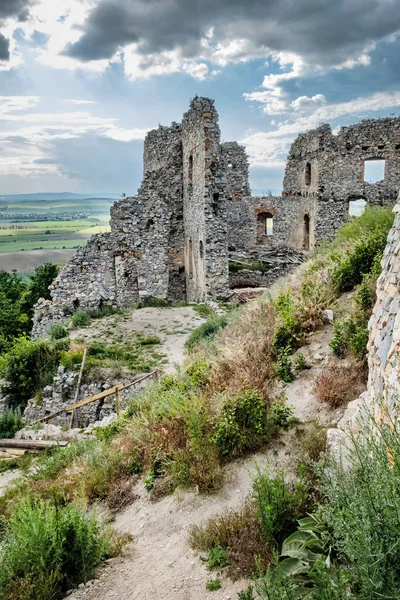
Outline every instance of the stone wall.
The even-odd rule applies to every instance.
[[[316,196],[322,199],[345,201],[362,198],[369,202],[394,204],[399,190],[400,172],[400,118],[366,119],[359,124],[341,128],[337,135],[332,134],[330,126],[325,124],[312,131],[299,135],[292,145],[288,157],[283,185],[283,196],[301,195],[306,196]],[[364,181],[364,162],[371,160],[385,160],[385,172],[383,181],[372,184]]]
[[[189,111],[184,115],[182,126],[183,166],[183,200],[185,265],[186,273],[186,293],[188,301],[202,301],[220,295],[226,294],[228,289],[228,256],[226,195],[223,168],[220,149],[220,132],[218,124],[218,115],[214,106],[214,101],[206,98],[195,98],[191,103]]]
[[[382,262],[382,273],[377,282],[377,299],[372,316],[369,323],[370,334],[369,339],[369,353],[368,357],[369,371],[368,390],[370,404],[374,407],[375,417],[383,419],[385,411],[391,418],[400,417],[400,276],[400,203],[394,207],[395,216],[394,224],[389,234],[387,243]]]
[[[278,247],[311,252],[319,240],[332,238],[338,229],[349,217],[349,200],[363,198],[372,203],[393,204],[400,187],[400,118],[366,120],[357,125],[342,128],[335,136],[328,124],[298,136],[289,152],[281,197],[251,198],[247,156],[244,148],[235,142],[220,143],[218,116],[212,99],[195,97],[181,124],[174,123],[169,127],[161,126],[147,134],[144,144],[144,177],[137,196],[116,201],[111,210],[111,234],[94,236],[61,271],[51,288],[51,301],[40,301],[35,312],[33,337],[45,336],[52,324],[64,321],[73,310],[97,307],[104,303],[127,307],[138,301],[153,297],[173,301],[204,301],[228,292],[228,251],[255,252]],[[385,179],[375,184],[364,182],[364,163],[372,159],[386,160]]]
[[[338,425],[338,429],[328,429],[328,446],[332,452],[343,454],[343,449],[347,447],[348,431],[356,435],[361,433],[372,415],[378,422],[398,419],[400,415],[400,202],[394,207],[395,221],[389,234],[382,262],[382,272],[377,282],[377,299],[369,325],[368,359],[369,373],[367,389],[359,398],[349,403],[343,418]]]

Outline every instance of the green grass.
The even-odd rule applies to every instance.
[[[50,220],[24,221],[22,212],[37,212],[31,206],[38,208],[45,206],[41,203],[16,203],[10,206],[11,213],[16,205],[15,211],[21,213],[21,220],[15,219],[0,220],[0,253],[6,253],[18,251],[29,251],[39,249],[51,249],[74,248],[81,246],[92,234],[109,232],[109,205],[107,205],[107,213],[96,213],[88,219],[60,220]],[[74,210],[74,206],[56,206],[67,212]],[[51,207],[42,209],[44,213],[52,211]],[[87,207],[83,205],[77,210],[84,211]],[[21,204],[24,204],[24,210],[22,210]]]

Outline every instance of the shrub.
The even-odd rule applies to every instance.
[[[216,591],[222,588],[222,584],[220,580],[221,579],[211,579],[206,582],[206,590],[209,591]]]
[[[400,439],[399,426],[397,422],[378,425],[372,422],[363,429],[363,436],[352,440],[349,469],[345,470],[340,462],[332,460],[328,470],[321,470],[320,492],[330,498],[329,503],[321,506],[317,514],[323,522],[343,568],[351,573],[351,590],[357,598],[369,599],[378,598],[396,598],[400,576],[400,550],[398,542],[400,527],[398,495],[399,491]]]
[[[381,255],[386,243],[386,237],[371,234],[369,237],[360,239],[353,248],[347,251],[344,259],[342,259],[332,271],[332,278],[334,286],[338,294],[351,290],[362,281],[364,275],[369,273],[375,264],[376,257]]]
[[[66,327],[60,324],[57,324],[53,325],[50,331],[50,335],[52,339],[57,340],[67,337],[68,333]]]
[[[35,342],[22,338],[18,338],[14,343],[11,349],[4,355],[0,357],[0,374],[7,382],[6,390],[11,400],[13,406],[24,405],[28,399],[32,398],[39,389],[51,383],[59,364],[60,352],[59,348],[43,340],[39,340]]]
[[[277,377],[286,383],[294,382],[295,376],[293,370],[293,365],[291,357],[291,350],[289,346],[283,347],[285,348],[280,348],[277,354],[276,363],[275,369]]]
[[[255,390],[245,388],[235,396],[226,400],[221,408],[221,414],[216,423],[215,432],[213,439],[217,446],[221,456],[239,456],[245,452],[258,447],[276,433],[276,426],[272,417],[272,411],[269,411],[266,403],[262,396]]]
[[[51,501],[28,499],[21,502],[12,513],[8,521],[7,528],[0,550],[0,589],[2,597],[18,600],[51,600],[64,598],[65,591],[94,577],[96,566],[111,553],[111,540],[103,533],[95,516],[86,515],[84,506],[74,503],[62,506],[56,498]]]
[[[305,486],[299,482],[290,486],[284,481],[284,471],[279,471],[271,478],[267,472],[264,473],[257,467],[257,475],[254,480],[253,485],[253,499],[256,507],[257,515],[260,520],[262,533],[266,544],[273,547],[279,547],[285,537],[286,537],[296,529],[297,520],[307,512],[307,496]]]
[[[186,348],[191,352],[196,346],[202,342],[208,342],[212,341],[221,330],[228,324],[228,318],[224,315],[219,315],[213,317],[207,321],[191,332],[191,333],[185,344]]]
[[[359,312],[346,320],[338,321],[334,326],[333,335],[329,344],[335,356],[340,357],[344,357],[349,349],[352,353],[356,358],[362,359],[367,354],[368,332],[368,315],[363,312]]]
[[[319,401],[328,403],[332,408],[336,408],[358,397],[361,392],[366,388],[366,367],[365,363],[357,362],[353,361],[350,365],[337,364],[326,368],[318,375],[313,389],[313,393]]]
[[[86,327],[90,322],[90,318],[86,312],[82,311],[76,311],[71,317],[71,321],[74,328]]]
[[[0,438],[2,439],[13,438],[16,432],[23,428],[24,424],[21,414],[21,412],[19,408],[8,410],[4,416],[0,417]]]

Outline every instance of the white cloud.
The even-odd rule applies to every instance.
[[[239,142],[246,146],[251,165],[258,167],[284,167],[288,150],[296,135],[314,128],[324,122],[331,122],[342,117],[353,116],[358,119],[376,111],[384,110],[400,106],[400,90],[392,92],[379,92],[366,97],[361,97],[347,102],[330,104],[326,104],[326,99],[322,94],[320,98],[299,97],[295,102],[297,106],[292,106],[295,110],[294,115],[277,125],[275,130],[267,132],[252,132]],[[299,108],[308,104],[310,110],[318,103],[322,104],[306,116]],[[339,128],[335,128],[333,133],[338,133]]]
[[[34,96],[0,96],[0,121],[3,125],[0,131],[0,175],[5,176],[36,177],[55,174],[59,173],[61,166],[56,163],[51,162],[53,143],[58,140],[75,139],[88,134],[92,134],[118,141],[125,142],[144,139],[149,128],[124,128],[117,125],[117,119],[101,117],[93,115],[88,111],[77,111],[49,113],[32,113],[28,110],[40,104],[41,98]],[[78,101],[69,102],[73,105],[82,101]]]
[[[39,104],[41,98],[37,96],[0,96],[0,113],[8,113],[17,111],[26,110],[35,106]]]
[[[245,145],[251,166],[255,167],[272,168],[281,168],[285,166],[287,152],[293,139],[290,137],[276,139],[270,137],[268,132],[257,132],[250,133],[239,142]]]
[[[64,103],[75,105],[81,105],[96,104],[96,102],[91,100],[70,99],[64,99]]]
[[[302,111],[307,110],[314,109],[319,106],[324,105],[328,102],[323,94],[317,94],[311,97],[305,96],[301,96],[296,99],[289,104],[296,111]]]
[[[289,98],[283,87],[283,83],[304,76],[309,72],[309,68],[300,57],[294,54],[282,52],[272,54],[272,61],[279,64],[281,69],[285,69],[290,67],[290,70],[282,73],[266,75],[261,86],[266,91],[258,91],[244,94],[245,100],[260,102],[263,106],[263,112],[266,114],[282,114],[287,111],[289,103]]]

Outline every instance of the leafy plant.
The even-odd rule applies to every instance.
[[[305,486],[299,482],[291,486],[285,482],[283,471],[279,471],[271,478],[267,472],[262,472],[257,466],[257,474],[253,482],[253,497],[259,519],[261,523],[261,528],[264,538],[266,544],[279,547],[283,539],[295,529],[296,523],[300,516],[304,515],[306,511],[307,501],[307,496]]]
[[[216,591],[222,588],[222,584],[220,579],[211,579],[206,582],[206,590],[209,591]]]
[[[71,317],[71,321],[74,328],[78,328],[85,327],[90,324],[90,318],[87,313],[87,312],[82,311],[78,311],[74,313],[73,313]]]
[[[5,389],[11,400],[13,406],[24,405],[28,399],[33,397],[38,390],[51,382],[58,366],[61,351],[58,346],[50,344],[42,339],[35,342],[22,338],[18,338],[7,353],[0,357],[0,374],[7,382]]]
[[[209,549],[207,557],[204,559],[207,564],[207,570],[211,571],[214,570],[221,569],[229,564],[228,553],[226,549],[221,547],[215,547]]]
[[[234,397],[229,399],[223,404],[220,416],[216,423],[213,439],[219,450],[221,456],[238,456],[249,450],[257,447],[276,432],[276,427],[265,401],[261,395],[255,390],[245,388]]]
[[[73,503],[63,507],[56,497],[51,501],[29,499],[22,501],[11,514],[7,524],[7,528],[0,550],[0,593],[2,597],[20,600],[45,600],[62,599],[66,590],[92,578],[96,565],[111,554],[111,539],[101,529],[95,515],[90,516],[86,515],[84,505]]]
[[[23,428],[24,424],[21,414],[21,410],[17,407],[16,409],[11,409],[7,411],[4,415],[0,417],[0,438],[5,439],[9,438],[13,438],[16,432]]]
[[[191,352],[196,346],[202,342],[208,342],[212,341],[221,330],[226,327],[228,323],[228,318],[224,315],[215,315],[207,321],[191,332],[191,333],[185,344],[186,348]]]
[[[57,340],[65,338],[68,334],[67,330],[64,325],[58,324],[54,324],[56,325],[53,325],[50,331],[50,335],[52,339]]]
[[[289,346],[283,347],[285,348],[280,348],[277,354],[276,365],[276,373],[277,377],[286,383],[290,383],[295,380],[295,376],[293,370],[293,363],[291,357],[291,350]]]

